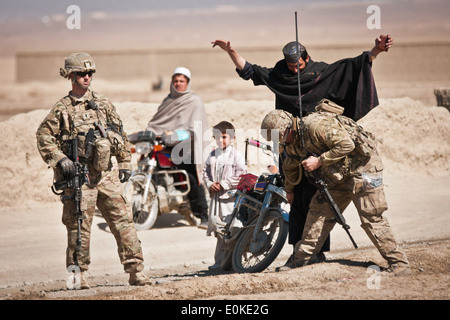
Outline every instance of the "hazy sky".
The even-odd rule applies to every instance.
[[[64,13],[69,5],[78,5],[82,11],[89,12],[124,13],[129,13],[153,11],[178,10],[186,9],[190,10],[203,9],[211,9],[220,6],[228,6],[249,7],[258,6],[260,7],[274,4],[274,0],[173,0],[169,1],[157,0],[131,0],[127,1],[119,0],[19,0],[2,0],[0,4],[1,9],[0,16],[3,19],[38,18],[43,16]],[[287,5],[299,4],[299,0],[279,0],[275,3],[280,6]],[[314,0],[319,3],[331,2],[328,0]],[[304,0],[300,3],[307,4],[313,0]],[[362,1],[360,0],[351,0],[354,1]]]
[[[129,0],[127,1],[119,0],[15,0],[1,0],[0,5],[0,20],[36,18],[58,14],[64,14],[68,6],[73,5],[77,5],[81,8],[82,12],[97,12],[131,14],[138,12],[157,12],[171,10],[189,10],[193,11],[201,9],[205,10],[217,8],[253,8],[293,6],[300,8],[309,6],[333,8],[338,11],[347,7],[362,4],[368,6],[372,4],[377,4],[382,5],[392,3],[400,4],[413,9],[417,3],[448,3],[448,0],[338,0],[239,0],[173,0],[169,1],[159,0]]]
[[[450,0],[344,0],[340,1],[320,0],[173,0],[169,1],[151,0],[0,0],[0,55],[9,55],[19,51],[48,50],[65,50],[76,47],[83,46],[94,49],[113,49],[118,47],[135,48],[166,47],[175,44],[182,47],[204,46],[217,37],[229,39],[240,45],[276,45],[291,40],[294,33],[294,12],[299,11],[299,26],[301,38],[309,43],[342,42],[353,43],[359,41],[365,42],[382,33],[394,33],[399,41],[450,40]],[[66,11],[70,5],[78,5],[80,12],[81,29],[71,31],[66,24],[71,14]],[[380,6],[380,29],[370,30],[366,23],[370,15],[366,9],[372,5]]]

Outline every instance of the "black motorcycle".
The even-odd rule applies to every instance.
[[[215,233],[224,240],[227,250],[227,256],[221,264],[221,270],[232,270],[242,273],[251,273],[260,272],[267,268],[277,257],[284,245],[288,234],[288,213],[282,208],[287,202],[286,194],[282,178],[278,172],[273,174],[256,176],[252,174],[246,174],[241,177],[238,187],[234,194],[236,198],[235,205],[228,223],[220,221],[213,221],[217,228]],[[251,145],[264,148],[271,152],[270,146],[255,140],[246,139],[246,146]]]

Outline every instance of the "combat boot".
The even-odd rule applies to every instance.
[[[295,256],[295,254],[294,254],[290,256],[288,260],[283,266],[279,267],[276,268],[276,272],[285,271],[287,271],[295,268],[302,267],[308,264],[308,262],[304,260],[297,260]]]
[[[86,276],[86,272],[84,271],[82,271],[80,275],[80,289],[90,289],[90,287],[87,281]]]
[[[83,271],[79,272],[73,272],[69,277],[67,280],[66,285],[67,285],[67,289],[72,290],[78,290],[89,289],[90,287],[87,281],[86,276],[86,271]]]
[[[305,255],[302,259],[298,258],[296,258],[295,254],[292,254],[284,265],[280,267],[276,268],[276,271],[287,271],[292,269],[309,265],[326,261],[326,256],[322,253],[320,253],[316,255]]]
[[[135,286],[141,286],[150,285],[152,281],[141,272],[131,272],[130,275],[129,280],[129,284]]]
[[[385,274],[399,276],[406,276],[411,275],[411,269],[409,264],[401,263],[394,263],[396,264],[391,264],[389,267],[384,270],[383,270]]]

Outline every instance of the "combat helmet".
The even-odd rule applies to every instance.
[[[268,141],[272,141],[272,133],[276,133],[272,130],[277,130],[279,135],[279,141],[282,142],[283,140],[283,136],[288,126],[292,126],[292,117],[290,113],[286,111],[278,109],[275,109],[267,114],[264,118],[261,124],[261,132],[263,136],[265,136]]]
[[[60,68],[60,75],[67,79],[72,72],[90,72],[88,71],[94,72],[96,71],[94,59],[87,53],[81,52],[74,52],[65,58],[65,63],[64,68]]]

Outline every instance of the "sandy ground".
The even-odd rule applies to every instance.
[[[378,273],[372,266],[385,267],[384,262],[360,227],[356,211],[352,206],[344,212],[352,234],[360,248],[355,251],[343,230],[338,225],[332,233],[332,249],[326,262],[285,272],[275,272],[275,267],[283,265],[293,249],[287,243],[276,261],[264,272],[257,274],[239,274],[228,272],[210,272],[207,267],[213,263],[215,238],[206,236],[204,231],[190,225],[176,213],[162,215],[153,229],[139,232],[145,259],[145,274],[152,278],[153,285],[139,288],[131,287],[119,261],[113,236],[109,232],[101,215],[94,218],[91,248],[92,261],[88,276],[91,289],[79,291],[66,290],[65,250],[66,244],[65,229],[61,222],[61,203],[51,192],[52,174],[37,153],[34,134],[39,123],[47,114],[51,105],[69,90],[68,83],[62,80],[56,84],[38,83],[2,85],[0,89],[0,129],[2,133],[0,161],[1,196],[0,204],[0,300],[88,299],[99,300],[253,300],[332,299],[383,300],[387,299],[448,300],[450,291],[450,240],[448,199],[450,194],[449,138],[450,134],[450,113],[445,108],[435,106],[432,91],[434,87],[449,85],[431,82],[413,86],[411,82],[399,83],[379,82],[380,105],[360,122],[379,138],[381,154],[385,164],[385,182],[389,208],[386,215],[411,264],[412,274],[406,277],[394,277]],[[272,95],[264,88],[257,88],[233,78],[209,85],[207,79],[198,79],[193,89],[204,99],[211,126],[222,120],[230,120],[239,129],[238,148],[242,148],[244,139],[257,136],[260,123],[264,115],[273,108]],[[151,92],[147,82],[117,84],[98,80],[93,88],[111,97],[123,119],[126,130],[132,132],[143,129],[167,91]],[[270,159],[263,155],[251,153],[249,171],[260,174]],[[181,308],[172,311],[181,314]]]
[[[144,251],[146,264],[145,273],[152,278],[153,284],[142,288],[128,286],[127,276],[122,270],[116,254],[115,242],[112,236],[105,228],[104,220],[97,215],[94,219],[92,237],[92,262],[88,278],[92,289],[79,291],[65,290],[67,275],[64,269],[65,231],[59,220],[61,205],[55,204],[27,209],[2,209],[0,213],[2,221],[1,246],[1,276],[0,299],[110,299],[182,300],[201,299],[223,300],[334,299],[448,299],[449,287],[449,276],[450,238],[448,232],[448,210],[445,203],[448,196],[448,183],[444,178],[428,182],[424,179],[404,179],[395,182],[387,177],[388,192],[391,208],[387,216],[411,263],[412,275],[405,277],[394,277],[376,273],[370,266],[385,266],[383,259],[370,243],[359,227],[355,212],[350,208],[346,214],[353,235],[360,248],[355,251],[342,229],[336,228],[332,234],[332,249],[327,262],[284,272],[275,272],[275,267],[282,265],[289,255],[292,248],[287,244],[278,258],[266,271],[258,274],[243,274],[211,272],[206,267],[213,263],[214,238],[205,236],[204,231],[190,226],[176,213],[163,215],[152,230],[138,232]],[[425,188],[431,190],[445,189],[442,193],[423,192]],[[416,198],[420,201],[408,202],[409,198]]]

